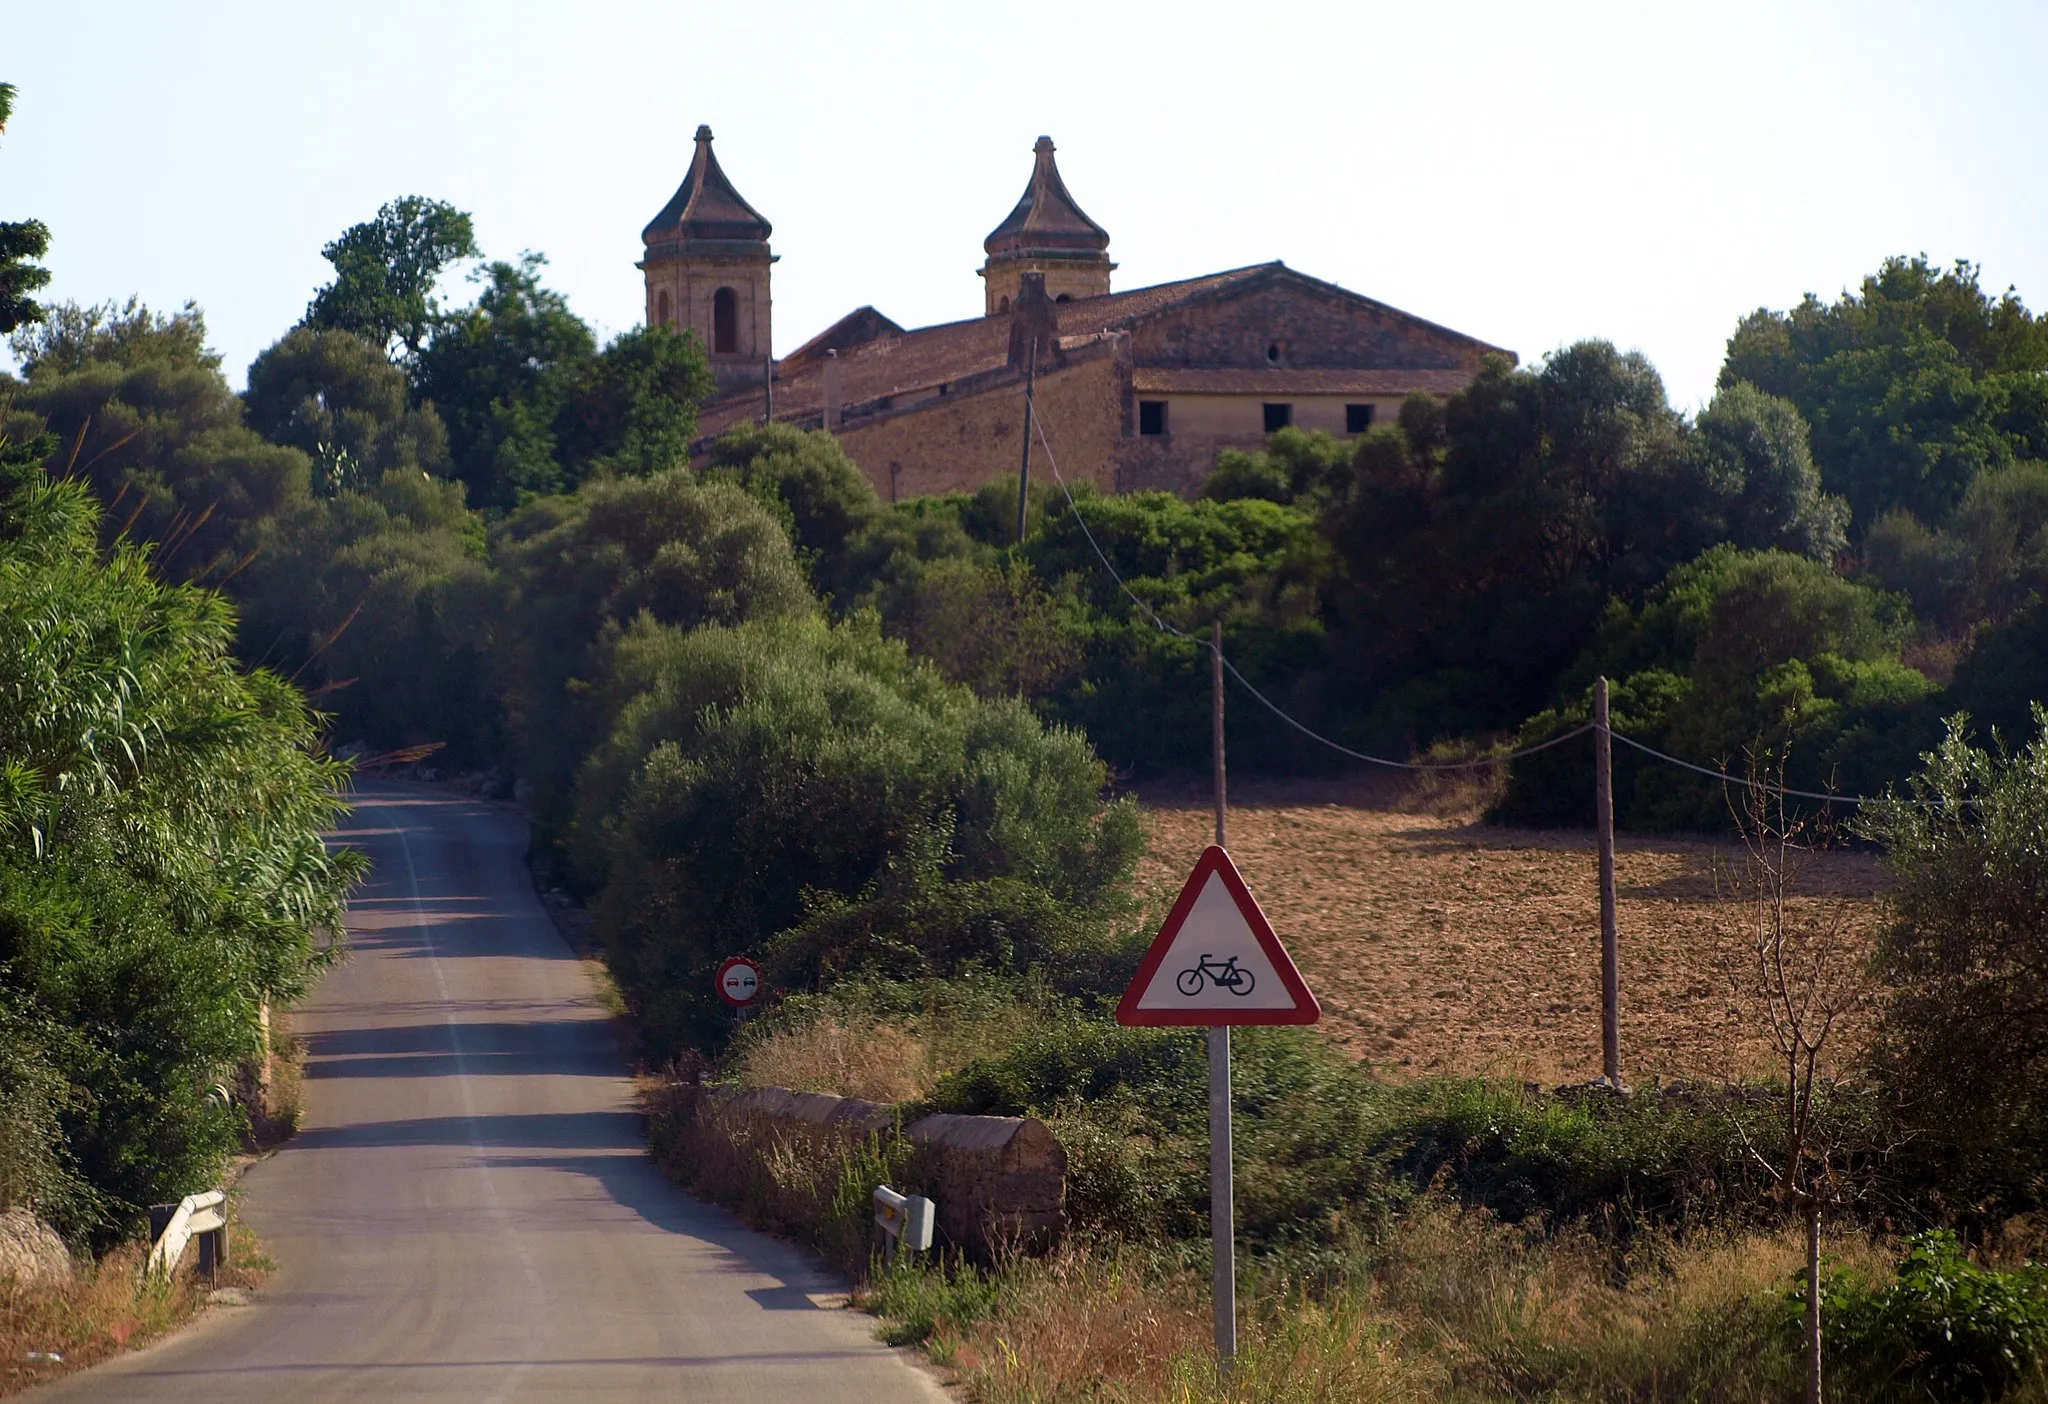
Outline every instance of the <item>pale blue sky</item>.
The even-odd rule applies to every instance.
[[[232,377],[295,320],[328,270],[318,248],[390,197],[419,192],[471,210],[487,254],[542,250],[576,310],[608,333],[639,320],[638,232],[680,181],[696,124],[709,122],[733,182],[775,225],[775,342],[785,353],[843,312],[867,302],[909,326],[978,313],[980,242],[1023,190],[1035,137],[1052,134],[1070,190],[1111,235],[1121,289],[1273,258],[1519,352],[1527,361],[1576,338],[1599,335],[1652,356],[1681,407],[1704,401],[1737,317],[1850,285],[1894,251],[1980,261],[1988,284],[2048,306],[2048,4],[1161,4],[903,5],[596,3],[121,4],[0,2],[0,77],[20,87],[16,118],[0,147],[0,218],[41,217],[53,228],[53,296],[200,303]]]

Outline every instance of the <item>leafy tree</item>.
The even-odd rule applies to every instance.
[[[1558,684],[1564,703],[1535,715],[1521,730],[1519,743],[1528,746],[1586,721],[1594,676],[1615,678],[1611,707],[1616,730],[1696,763],[1739,771],[1746,754],[1784,756],[1793,788],[1871,793],[1908,767],[1934,684],[1898,660],[1908,621],[1896,600],[1839,577],[1817,562],[1785,552],[1745,552],[1721,545],[1676,571],[1635,610],[1614,602],[1589,647]],[[1617,747],[1613,780],[1617,820],[1628,827],[1720,830],[1727,824],[1727,804],[1720,785]],[[1591,797],[1582,750],[1566,745],[1517,762],[1496,815],[1509,823],[1590,823]]]
[[[1719,541],[1827,553],[1838,543],[1837,510],[1816,491],[1796,413],[1747,389],[1726,392],[1694,428],[1669,408],[1660,379],[1643,356],[1588,341],[1562,349],[1533,371],[1492,360],[1470,386],[1440,405],[1423,396],[1410,399],[1396,424],[1378,427],[1357,441],[1350,484],[1320,514],[1342,572],[1330,588],[1334,629],[1353,644],[1339,659],[1349,688],[1378,696],[1376,731],[1417,739],[1508,725],[1541,704],[1570,661],[1585,646],[1610,599],[1638,603],[1670,570]]]
[[[539,283],[544,258],[528,253],[516,264],[495,261],[480,273],[485,285],[475,305],[443,319],[416,364],[415,387],[420,396],[433,402],[448,427],[454,474],[469,487],[471,502],[483,507],[509,508],[528,495],[556,493],[576,486],[562,459],[559,423],[595,352],[594,334],[569,309],[565,298]]]
[[[1930,525],[1945,518],[1980,471],[2048,454],[2048,326],[2030,313],[2011,290],[1995,300],[1981,289],[1978,269],[1966,261],[1938,270],[1922,258],[1891,258],[1856,291],[1827,304],[1810,294],[1788,313],[1760,309],[1743,320],[1730,342],[1720,381],[1724,388],[1745,382],[1792,402],[1811,427],[1813,455],[1827,490],[1848,500],[1859,537],[1893,508],[1902,508]]]
[[[449,462],[446,429],[431,404],[410,408],[405,373],[390,363],[380,348],[349,332],[300,327],[260,354],[249,368],[245,402],[251,427],[274,443],[299,448],[312,461],[316,487],[329,495],[344,488],[369,489],[391,470],[445,475]]]
[[[698,405],[715,386],[702,348],[692,335],[663,327],[640,327],[622,334],[605,347],[585,370],[563,410],[558,435],[564,460],[574,481],[605,473],[639,476],[687,464],[689,446],[696,433]]]
[[[966,684],[985,697],[1043,696],[1073,676],[1079,664],[1078,632],[1062,602],[1050,594],[1021,560],[1008,565],[951,556],[924,567],[888,622],[891,632],[902,637],[916,655],[931,661],[949,680]]]
[[[1863,542],[1863,566],[1875,582],[1910,595],[1917,613],[1942,635],[1958,639],[1982,622],[2000,626],[2048,590],[2048,476],[2048,462],[2026,461],[1984,471],[1971,481],[1960,503],[1945,521],[1931,526],[1899,508],[1879,519]],[[2024,726],[2025,708],[2004,720]]]
[[[2035,706],[2030,738],[2015,750],[1972,745],[1963,716],[1951,717],[1946,734],[1900,793],[1865,811],[1858,831],[1882,846],[1892,883],[1878,946],[1878,969],[1887,984],[1875,1064],[1917,1132],[1908,1152],[1925,1160],[1962,1203],[1992,1213],[2037,1210],[2048,1195],[2048,840],[2048,713]]]
[[[21,326],[40,320],[44,310],[29,296],[50,282],[49,271],[30,262],[47,254],[50,231],[38,220],[9,222],[0,221],[0,333],[11,333]],[[0,133],[11,118],[16,89],[12,83],[0,83]]]
[[[618,635],[639,616],[683,628],[810,612],[815,606],[787,538],[776,520],[734,485],[699,483],[687,469],[674,469],[642,479],[604,479],[585,484],[575,495],[535,500],[505,520],[492,538],[500,572],[502,621],[494,645],[510,729],[524,776],[540,787],[542,804],[565,804],[576,766],[602,735],[619,700],[597,688]]]
[[[1819,474],[1811,458],[1807,425],[1790,401],[1766,395],[1744,381],[1722,388],[1696,422],[1701,450],[1714,483],[1723,491],[1727,539],[1746,549],[1775,549],[1827,561],[1846,544],[1847,504],[1822,492]]]
[[[310,329],[352,332],[383,352],[397,339],[408,359],[417,359],[440,314],[433,290],[443,271],[455,261],[479,256],[469,215],[444,202],[409,195],[383,205],[372,219],[352,226],[321,251],[335,269],[335,279],[316,293],[303,322]]]
[[[69,1198],[70,1230],[99,1244],[132,1228],[146,1204],[177,1196],[217,1175],[239,1129],[235,1112],[207,1101],[206,1090],[259,1048],[258,1007],[297,996],[325,959],[315,933],[338,926],[340,898],[361,863],[324,847],[320,833],[338,816],[345,769],[316,755],[314,719],[291,687],[271,674],[241,672],[230,655],[235,615],[217,595],[157,580],[141,547],[101,547],[97,507],[79,483],[51,484],[14,462],[0,520],[0,780],[0,1025],[35,1042],[25,1061],[63,1079],[63,1091],[42,1101],[57,1123],[64,1171],[82,1189]]]
[[[45,322],[16,332],[11,342],[27,374],[0,429],[22,439],[48,428],[58,440],[48,466],[54,474],[81,476],[109,508],[102,525],[109,531],[157,543],[156,566],[177,577],[194,580],[225,580],[249,557],[260,522],[290,509],[309,492],[310,464],[299,450],[270,443],[245,425],[243,406],[221,376],[218,356],[206,350],[204,320],[195,306],[164,316],[131,299],[124,304],[54,306]]]
[[[231,582],[243,607],[243,650],[298,677],[330,713],[335,736],[383,750],[440,742],[457,763],[484,767],[503,754],[502,713],[490,651],[496,596],[482,521],[463,506],[461,485],[395,467],[368,489],[308,500],[264,524],[254,560]]]
[[[1305,432],[1289,426],[1270,436],[1264,449],[1255,453],[1227,449],[1219,455],[1217,466],[1204,483],[1200,496],[1219,501],[1250,497],[1313,508],[1329,498],[1341,494],[1350,479],[1350,451],[1330,434]]]

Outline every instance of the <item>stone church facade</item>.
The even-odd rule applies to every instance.
[[[720,389],[702,413],[700,452],[728,428],[765,418],[833,432],[886,499],[971,489],[1020,468],[1027,380],[1062,474],[1112,492],[1156,488],[1192,494],[1225,448],[1255,448],[1285,424],[1350,438],[1387,419],[1416,390],[1446,397],[1471,381],[1484,357],[1499,348],[1273,262],[1130,291],[1112,290],[1108,233],[1082,212],[1058,175],[1051,139],[1040,137],[1025,195],[984,243],[984,316],[910,331],[870,307],[858,308],[779,361],[770,357],[770,224],[740,197],[713,157],[709,127],[698,128],[693,162],[679,190],[643,233],[648,323],[691,329],[708,349]],[[1042,451],[1034,449],[1034,474],[1046,471]]]

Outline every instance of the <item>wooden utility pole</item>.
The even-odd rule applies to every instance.
[[[1227,847],[1224,715],[1224,678],[1221,617],[1212,624],[1212,743],[1215,819],[1215,842],[1218,847]]]
[[[1211,1148],[1212,1287],[1215,1343],[1220,1376],[1227,1382],[1233,1365],[1236,1345],[1234,1249],[1234,1198],[1230,1048],[1230,1026],[1214,1024],[1207,1029],[1208,1090]],[[1212,625],[1212,733],[1216,847],[1226,847],[1227,812],[1224,731],[1224,673],[1220,616]]]
[[[1024,426],[1024,440],[1019,485],[1019,499],[1017,511],[1017,539],[1020,547],[1025,538],[1028,501],[1029,470],[1034,422],[1035,367],[1037,338],[1034,333],[1028,354]]]
[[[1614,852],[1609,681],[1603,676],[1596,680],[1594,699],[1594,738],[1596,765],[1596,818],[1602,947],[1602,1000],[1603,1080],[1616,1091],[1623,1089],[1619,1037],[1619,969]]]

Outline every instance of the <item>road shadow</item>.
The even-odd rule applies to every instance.
[[[313,1031],[303,1037],[308,1051],[307,1079],[320,1080],[375,1077],[502,1076],[544,1075],[586,1077],[618,1077],[620,1070],[607,1019],[594,1011],[589,1017],[543,1021],[440,1022]]]
[[[696,1198],[666,1178],[643,1149],[641,1154],[491,1157],[492,1169],[543,1169],[582,1176],[594,1182],[612,1202],[664,1232],[683,1235],[721,1250],[716,1271],[777,1278],[777,1286],[747,1289],[744,1294],[766,1311],[821,1311],[813,1296],[846,1291],[844,1277],[821,1264],[808,1252],[745,1226],[727,1209]]]

